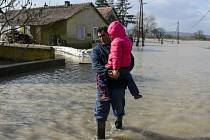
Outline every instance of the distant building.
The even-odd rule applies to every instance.
[[[97,28],[100,26],[106,26],[108,23],[104,17],[101,14],[95,7],[92,3],[72,4],[69,2],[65,2],[65,5],[61,6],[48,6],[46,5],[43,7],[29,9],[30,13],[34,13],[31,15],[34,16],[33,20],[28,20],[28,23],[20,23],[28,16],[24,12],[14,19],[13,24],[15,26],[21,26],[24,24],[24,27],[27,27],[34,39],[36,44],[51,45],[63,45],[70,46],[76,48],[88,48],[92,47],[92,42],[97,39]],[[9,12],[13,14],[18,13],[18,10],[14,10]],[[0,23],[4,22],[3,18],[0,18]]]
[[[109,24],[114,21],[117,20],[119,20],[116,12],[114,8],[112,7],[101,7],[96,9],[98,9],[98,10],[108,22],[108,24]]]

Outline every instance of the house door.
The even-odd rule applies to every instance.
[[[98,32],[97,34],[98,27],[93,27],[93,41],[94,43],[98,41]]]

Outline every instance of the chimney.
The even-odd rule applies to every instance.
[[[70,1],[65,1],[65,6],[70,6]]]
[[[48,6],[45,1],[44,7],[47,7]]]

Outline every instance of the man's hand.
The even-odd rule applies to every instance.
[[[108,73],[109,77],[116,79],[119,78],[120,74],[118,70],[109,70]]]

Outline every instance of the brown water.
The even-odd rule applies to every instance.
[[[168,44],[163,46],[151,43],[142,51],[138,48],[133,49],[136,64],[132,73],[144,97],[143,99],[138,100],[134,100],[127,90],[126,101],[126,115],[124,118],[124,130],[120,131],[112,130],[114,119],[111,111],[107,124],[107,138],[115,140],[206,140],[210,140],[210,50],[203,47],[209,47],[210,42],[181,42],[180,46]],[[0,88],[0,140],[68,140],[93,139],[95,134],[95,123],[93,113],[95,98],[95,77],[91,70],[91,66],[87,64],[83,65],[78,64],[69,59],[65,68],[61,68],[54,70],[47,70],[16,77],[10,77],[6,79],[1,79]]]

